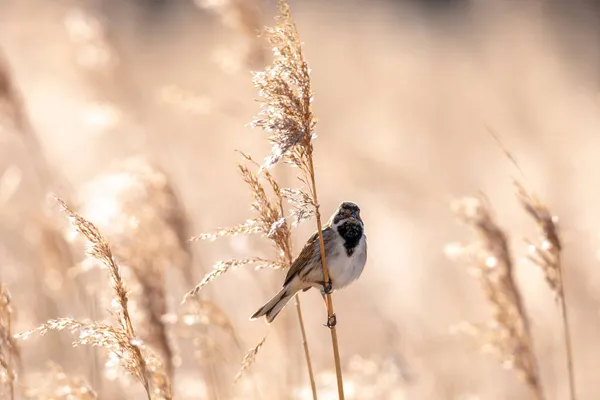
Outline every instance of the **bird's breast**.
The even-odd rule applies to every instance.
[[[366,261],[366,240],[364,234],[355,247],[353,252],[349,256],[344,247],[343,243],[340,243],[340,250],[335,252],[337,254],[330,260],[328,259],[329,272],[332,282],[334,291],[340,289],[355,281],[360,276],[364,268]]]

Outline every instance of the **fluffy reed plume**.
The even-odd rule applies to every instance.
[[[494,220],[488,205],[479,199],[473,198],[467,198],[455,204],[453,208],[459,218],[476,232],[479,239],[477,243],[472,249],[472,256],[475,264],[478,277],[493,313],[493,319],[485,333],[488,343],[498,354],[506,368],[515,369],[526,384],[533,398],[537,400],[544,399],[543,389],[540,380],[537,362],[535,357],[529,323],[519,290],[514,280],[513,273],[513,263],[505,233]]]
[[[13,311],[11,302],[11,298],[7,288],[4,284],[0,283],[0,391],[3,393],[8,393],[8,399],[13,400],[15,395],[15,384],[17,377],[17,365],[20,359],[19,349],[12,336],[11,323],[12,315]]]
[[[260,116],[253,121],[253,126],[261,128],[265,131],[272,146],[271,154],[262,165],[265,169],[283,160],[297,167],[301,173],[298,177],[304,186],[293,199],[302,199],[295,203],[297,216],[311,217],[313,210],[316,221],[322,260],[324,281],[328,282],[329,278],[322,232],[322,226],[315,180],[315,169],[313,163],[313,146],[312,141],[316,136],[315,131],[316,119],[312,112],[311,104],[313,96],[308,65],[304,57],[298,31],[290,15],[289,7],[284,0],[280,0],[280,13],[275,27],[267,28],[265,35],[272,47],[274,56],[273,63],[262,72],[255,73],[254,82],[262,99]],[[343,383],[337,336],[335,326],[331,326],[332,345],[333,349],[339,398],[344,399]],[[335,320],[332,298],[331,294],[327,294],[327,303],[328,321]]]
[[[258,233],[269,239],[277,251],[276,260],[271,260],[260,257],[255,257],[238,260],[221,261],[215,267],[199,284],[186,295],[184,302],[197,295],[203,287],[230,269],[249,264],[257,264],[256,268],[289,268],[292,262],[291,227],[286,220],[284,212],[284,196],[281,188],[272,174],[267,170],[263,170],[258,174],[251,171],[247,165],[238,164],[241,175],[251,191],[253,199],[251,206],[256,216],[242,224],[231,228],[222,228],[211,234],[202,234],[190,240],[213,240],[220,236]],[[315,385],[312,370],[299,299],[296,298],[297,312],[303,340],[305,355],[308,365],[311,386]],[[266,338],[266,336],[259,344],[245,354],[242,366],[235,379],[237,381],[241,378],[242,374],[254,361]],[[259,168],[258,164],[249,156],[242,153],[243,157],[254,167]],[[268,182],[267,187],[263,181]]]
[[[184,280],[188,282],[192,279],[186,215],[165,173],[141,158],[132,158],[118,164],[114,169],[98,176],[82,188],[80,195],[82,210],[92,221],[96,222],[112,243],[114,252],[120,260],[124,260],[123,270],[134,276],[127,283],[132,287],[131,300],[135,307],[132,317],[141,334],[141,339],[156,350],[163,358],[165,367],[170,377],[173,371],[173,352],[167,328],[163,321],[163,316],[167,314],[166,289],[168,271],[172,268],[180,270]]]
[[[98,396],[91,386],[87,383],[85,379],[79,376],[71,376],[65,373],[61,367],[54,363],[49,363],[48,372],[44,377],[35,377],[36,387],[25,388],[25,394],[29,399],[38,400],[96,400]]]
[[[517,196],[526,212],[531,216],[539,227],[540,237],[538,241],[534,242],[529,241],[529,253],[528,258],[541,269],[548,284],[560,306],[563,326],[563,334],[566,356],[570,395],[572,400],[576,398],[574,375],[573,358],[566,301],[564,289],[563,272],[561,257],[562,248],[559,234],[558,219],[552,215],[548,207],[535,196],[527,192],[523,185],[515,182]]]
[[[43,335],[52,330],[66,330],[79,335],[73,345],[87,344],[102,347],[108,351],[110,360],[116,362],[142,383],[149,399],[154,398],[171,399],[171,394],[169,381],[163,370],[161,361],[143,343],[136,335],[129,312],[129,296],[121,274],[121,270],[114,257],[111,248],[96,226],[82,217],[71,209],[62,200],[57,199],[63,210],[69,217],[74,228],[90,242],[91,246],[88,250],[89,255],[103,264],[108,269],[111,279],[114,293],[113,308],[112,312],[117,322],[116,326],[104,324],[96,321],[88,322],[83,322],[68,318],[62,318],[48,321],[41,326],[18,336],[25,338],[36,332]]]

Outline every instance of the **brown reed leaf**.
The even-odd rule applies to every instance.
[[[506,235],[493,219],[491,211],[486,203],[476,198],[467,198],[453,205],[454,211],[459,218],[476,232],[479,238],[478,247],[474,255],[479,278],[483,289],[493,313],[493,319],[489,327],[488,338],[493,348],[497,349],[504,365],[509,368],[514,369],[525,382],[536,399],[544,399],[543,391],[533,347],[528,317],[525,310],[520,293],[513,276],[513,263]]]
[[[240,380],[246,370],[251,367],[252,364],[254,364],[257,355],[264,344],[266,340],[267,336],[265,336],[256,346],[248,350],[245,354],[242,361],[241,367],[234,379],[236,383]]]

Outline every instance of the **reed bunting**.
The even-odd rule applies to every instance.
[[[270,324],[289,301],[300,291],[306,291],[312,287],[320,289],[325,300],[325,294],[344,288],[351,283],[361,275],[367,259],[367,247],[363,221],[360,216],[360,209],[354,202],[343,202],[338,208],[324,227],[322,231],[330,281],[324,283],[318,234],[316,232],[311,236],[298,256],[291,265],[280,292],[259,309],[250,319],[254,320],[264,315]],[[327,326],[332,327],[335,323],[335,317],[333,321],[329,320]]]

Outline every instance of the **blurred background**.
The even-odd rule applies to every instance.
[[[318,139],[315,144],[319,198],[326,218],[343,199],[360,204],[369,242],[369,259],[361,280],[334,296],[347,399],[527,399],[526,387],[468,336],[454,334],[453,326],[464,321],[485,322],[490,312],[476,279],[468,275],[468,266],[448,259],[443,250],[450,243],[471,241],[471,232],[457,224],[449,208],[450,200],[482,191],[488,197],[511,241],[518,281],[531,319],[536,351],[548,399],[566,399],[568,394],[559,313],[539,269],[525,261],[525,237],[536,238],[536,227],[517,202],[511,178],[523,179],[559,216],[563,235],[566,294],[571,319],[576,380],[580,399],[596,399],[600,391],[600,309],[599,150],[600,142],[600,4],[593,2],[477,1],[289,0],[312,73]],[[14,334],[58,317],[110,321],[111,291],[107,272],[87,263],[82,242],[75,240],[50,193],[55,193],[101,229],[117,252],[137,305],[157,311],[144,318],[159,320],[162,331],[140,329],[158,340],[157,352],[172,353],[173,390],[176,399],[311,399],[295,310],[289,306],[272,327],[247,318],[278,290],[283,272],[246,266],[229,272],[202,290],[203,302],[194,310],[180,304],[185,293],[194,287],[218,260],[274,254],[267,240],[243,236],[188,244],[187,237],[244,222],[250,216],[251,195],[238,173],[239,149],[260,160],[270,152],[262,132],[246,127],[259,110],[250,72],[263,69],[271,60],[270,49],[254,32],[273,23],[277,2],[256,0],[0,0],[0,279],[12,294]],[[74,387],[90,386],[100,399],[144,399],[143,387],[105,361],[104,352],[85,347],[71,348],[72,334],[55,332],[21,341],[20,390],[16,398],[63,399],[95,397]],[[330,338],[321,297],[312,290],[301,296],[320,399],[337,399]],[[237,385],[232,383],[245,352],[270,332],[254,363]],[[300,248],[315,226],[307,221],[294,230],[295,250]],[[488,131],[491,127],[518,162],[525,177],[519,174]],[[298,186],[291,168],[274,169],[283,187]],[[144,305],[144,299],[161,299],[157,304]]]

